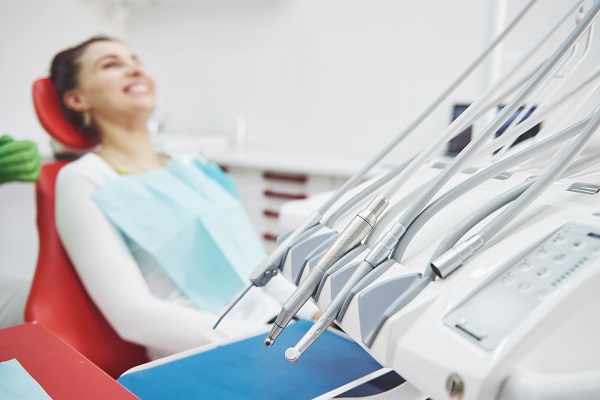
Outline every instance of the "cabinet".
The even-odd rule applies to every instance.
[[[231,167],[225,164],[220,164],[236,181],[240,190],[246,209],[255,228],[262,239],[267,252],[271,252],[275,247],[276,237],[288,229],[279,225],[280,207],[287,201],[305,199],[313,195],[338,188],[344,183],[347,178],[338,176],[310,174],[299,172],[284,172],[272,169],[265,170],[258,168],[239,166]]]

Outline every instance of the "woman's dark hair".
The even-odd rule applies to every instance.
[[[77,88],[78,84],[78,76],[80,68],[79,59],[88,46],[96,42],[105,41],[115,41],[115,39],[105,36],[95,36],[79,44],[62,51],[55,55],[52,61],[50,71],[50,78],[54,85],[63,112],[68,119],[85,135],[93,138],[98,139],[98,134],[93,127],[85,127],[83,121],[83,114],[68,108],[64,102],[64,94],[70,90]]]

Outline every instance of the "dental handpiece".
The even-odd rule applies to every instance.
[[[296,314],[306,303],[313,294],[317,288],[326,271],[337,262],[340,258],[351,250],[362,241],[373,228],[379,215],[380,215],[390,202],[383,196],[377,196],[368,206],[357,214],[340,234],[315,265],[307,276],[298,286],[294,292],[284,304],[273,325],[270,332],[264,342],[265,346],[270,347]]]
[[[384,236],[366,256],[349,278],[342,288],[332,301],[318,320],[300,340],[297,345],[286,350],[285,355],[286,359],[291,363],[295,363],[299,358],[321,335],[334,320],[337,316],[351,290],[366,276],[370,273],[388,257],[406,230],[403,225],[396,223]]]
[[[317,340],[336,318],[346,297],[343,293],[349,293],[352,288],[365,276],[372,271],[374,267],[364,260],[357,268],[355,272],[342,288],[339,295],[338,294],[320,317],[294,347],[288,348],[285,353],[285,359],[291,363],[296,363],[302,354]]]

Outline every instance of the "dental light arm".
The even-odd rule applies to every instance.
[[[476,234],[455,246],[430,263],[437,276],[444,278],[448,276],[457,269],[508,223],[514,218],[543,192],[565,170],[572,159],[578,154],[591,138],[600,126],[600,113],[597,112],[590,121],[583,132],[562,152],[557,160],[553,162],[546,172],[522,195]],[[600,2],[596,2],[597,9]]]

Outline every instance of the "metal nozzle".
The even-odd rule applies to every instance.
[[[318,268],[314,268],[309,274],[307,278],[302,282],[283,306],[274,323],[268,336],[265,340],[265,346],[270,347],[278,336],[285,328],[314,292],[321,280],[324,274],[322,270]]]
[[[431,262],[430,266],[437,276],[444,279],[456,270],[462,266],[464,262],[474,254],[478,250],[482,247],[484,243],[482,238],[478,235],[475,235],[460,243],[453,247]]]
[[[269,335],[265,338],[264,343],[266,347],[271,347],[274,343],[276,339],[283,330],[284,328],[280,326],[276,323],[274,323],[271,328]]]
[[[327,329],[334,321],[338,314],[348,294],[355,285],[374,268],[368,262],[363,261],[357,268],[320,317],[298,342],[295,347],[287,350],[285,355],[287,360],[295,363],[298,359]]]
[[[291,347],[286,350],[285,355],[286,360],[291,363],[296,363],[301,355],[301,351],[296,347]]]
[[[333,312],[328,308],[321,316],[298,342],[295,347],[288,348],[285,353],[285,359],[291,363],[296,363],[302,354],[324,333],[333,321],[337,312]]]

